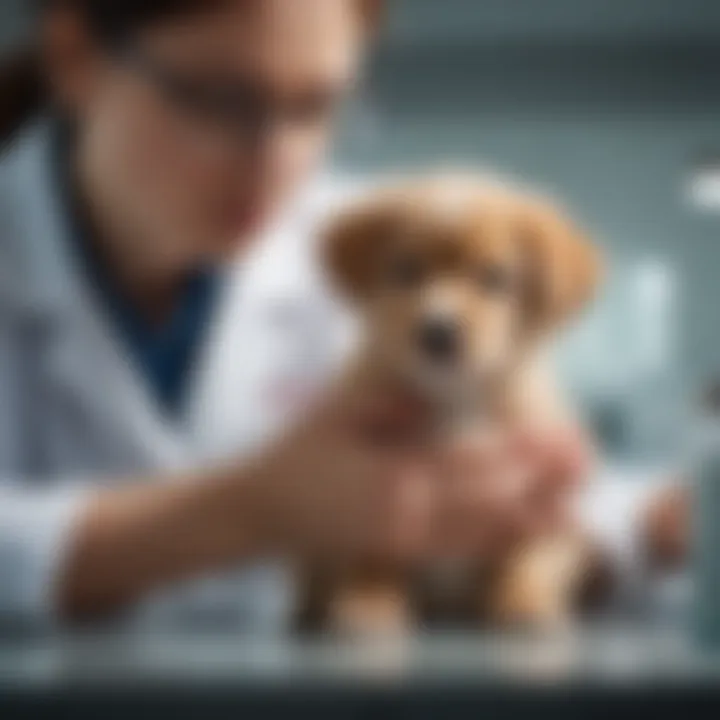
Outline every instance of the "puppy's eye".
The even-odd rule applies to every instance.
[[[509,292],[512,288],[513,280],[511,273],[505,268],[498,265],[489,265],[479,269],[477,276],[477,282],[479,287],[485,292],[493,294],[501,294]]]
[[[421,262],[416,258],[409,256],[394,258],[388,269],[388,279],[390,283],[397,287],[407,288],[416,286],[422,281],[423,275],[423,268]]]

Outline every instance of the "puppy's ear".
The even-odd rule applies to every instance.
[[[323,239],[322,260],[325,269],[334,285],[350,299],[358,301],[366,297],[371,291],[380,272],[380,260],[384,249],[391,240],[398,223],[397,210],[390,200],[378,198],[369,198],[341,212],[329,223],[325,230]]]
[[[527,289],[527,312],[535,329],[548,329],[569,319],[583,308],[594,296],[602,278],[602,262],[598,249],[560,212],[546,203],[537,203],[526,207],[521,212],[521,227],[520,231],[526,259]]]

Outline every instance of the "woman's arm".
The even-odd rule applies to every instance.
[[[275,556],[333,555],[341,559],[368,552],[388,555],[414,552],[422,543],[429,505],[417,502],[418,493],[410,490],[425,487],[421,448],[385,448],[381,452],[366,441],[368,424],[407,428],[418,414],[374,407],[366,414],[342,401],[329,403],[271,447],[241,462],[184,477],[136,479],[125,485],[102,489],[85,498],[64,538],[66,549],[55,571],[54,606],[62,619],[83,619],[118,611],[142,599],[150,592],[186,578],[227,567],[246,560]],[[0,516],[0,542],[2,546],[2,520]]]
[[[153,590],[178,580],[238,562],[266,551],[253,510],[256,506],[252,497],[250,474],[219,470],[196,476],[153,479],[133,483],[126,487],[99,490],[87,499],[72,529],[67,552],[58,573],[53,602],[61,619],[76,620],[111,613],[132,604]]]
[[[326,557],[343,563],[365,555],[402,561],[433,553],[450,539],[439,528],[468,528],[457,539],[461,548],[474,553],[494,552],[495,538],[504,537],[537,503],[538,482],[551,494],[566,495],[566,483],[556,481],[566,470],[556,457],[535,457],[528,480],[535,491],[509,499],[492,492],[503,466],[516,464],[519,448],[510,447],[498,455],[485,449],[452,452],[468,472],[462,472],[468,482],[455,487],[442,469],[443,482],[433,482],[437,458],[420,445],[407,444],[414,424],[418,422],[417,408],[399,408],[338,398],[319,410],[273,446],[253,457],[226,467],[173,478],[134,479],[126,485],[86,491],[57,516],[63,518],[43,542],[45,556],[38,577],[52,577],[52,583],[44,583],[55,613],[63,620],[82,620],[118,611],[175,582],[251,559],[271,556]],[[13,549],[31,528],[40,529],[44,518],[40,509],[50,498],[40,490],[24,500],[27,523],[14,517],[13,503],[0,505],[0,581],[11,576],[3,572],[4,548]],[[395,448],[385,442],[378,448],[375,437],[390,438],[397,432],[404,440]],[[18,597],[11,610],[34,610]],[[545,478],[554,477],[551,489]]]

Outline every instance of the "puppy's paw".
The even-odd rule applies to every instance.
[[[542,633],[559,631],[569,627],[571,620],[571,611],[564,597],[558,597],[556,593],[545,591],[539,588],[527,588],[521,584],[515,585],[511,584],[497,590],[485,608],[485,616],[491,628],[506,631],[528,633]]]
[[[572,621],[573,589],[579,576],[581,555],[576,547],[561,542],[526,549],[510,562],[491,589],[485,605],[486,615],[492,626],[504,629],[539,631],[555,631],[568,627]]]
[[[334,635],[353,638],[382,638],[403,637],[412,631],[413,619],[408,600],[400,594],[388,591],[377,591],[375,592],[345,592],[335,598],[329,609],[328,630]]]

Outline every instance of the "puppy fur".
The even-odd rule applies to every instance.
[[[333,281],[352,305],[362,323],[362,343],[345,381],[354,388],[412,393],[432,408],[432,433],[446,440],[461,435],[479,438],[495,429],[515,425],[558,425],[572,418],[543,362],[546,346],[563,324],[577,314],[592,297],[600,280],[601,264],[597,251],[554,203],[532,193],[478,177],[439,175],[405,182],[375,192],[339,214],[326,232],[323,263]],[[566,620],[589,551],[578,535],[546,538],[516,549],[493,567],[467,567],[448,573],[448,567],[425,568],[419,573],[372,563],[336,571],[313,569],[307,574],[301,618],[303,627],[349,630],[353,632],[382,632],[428,618],[482,622],[497,625],[545,626]]]

